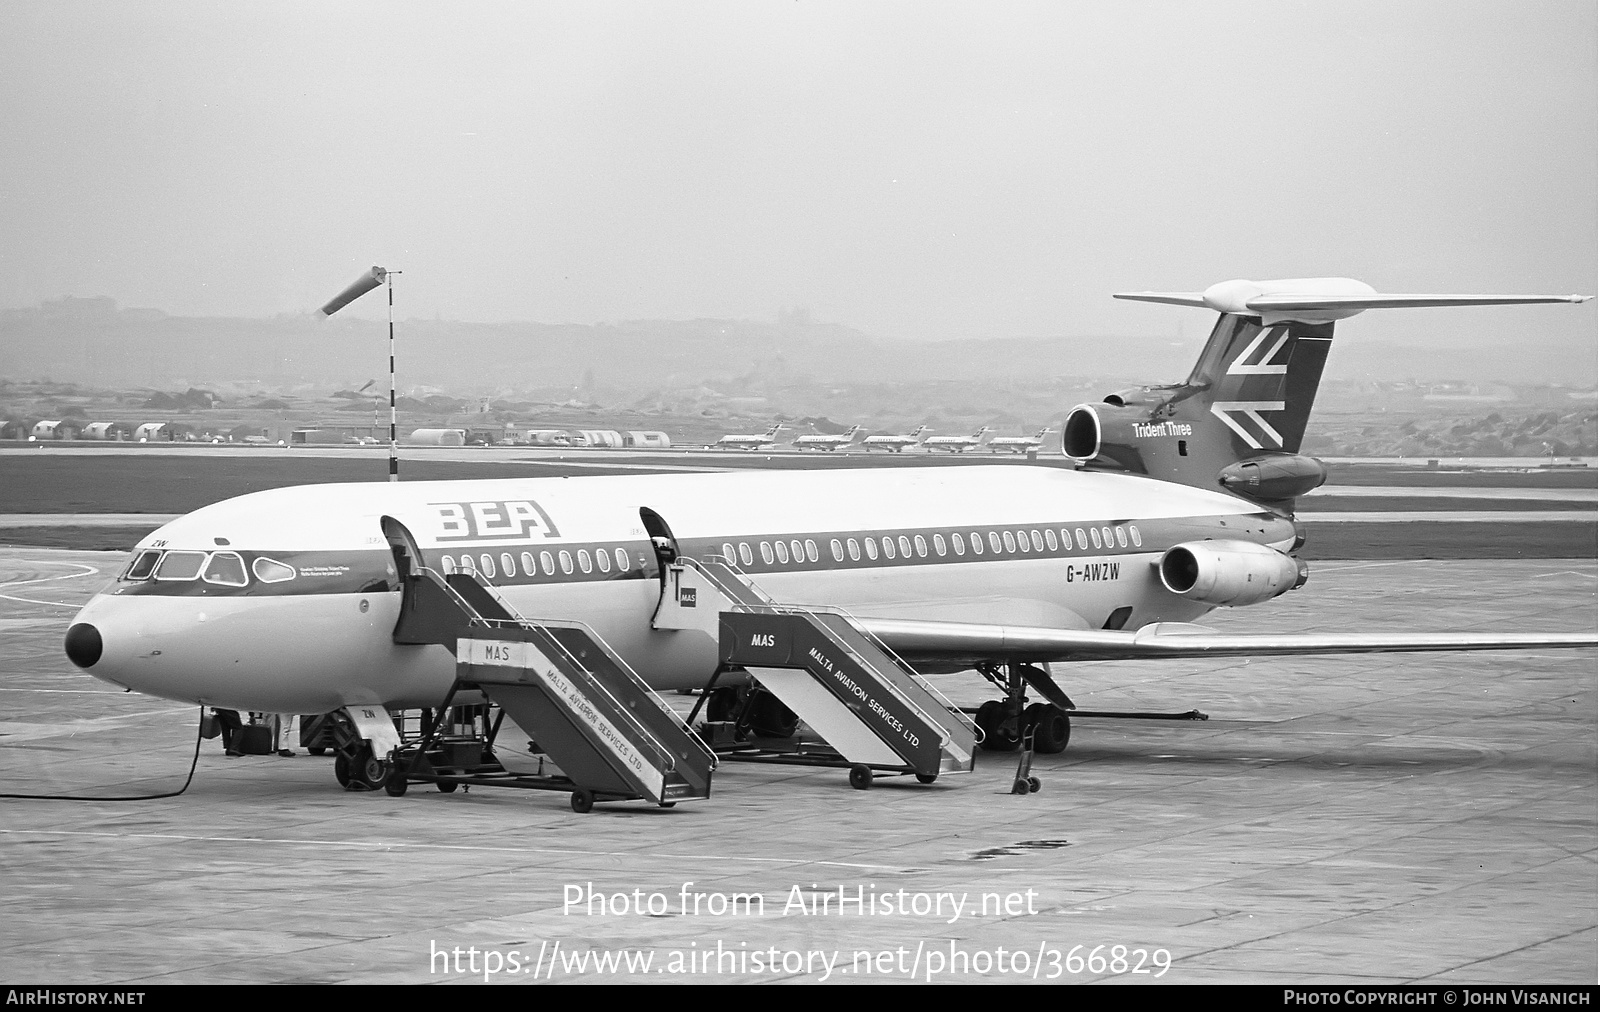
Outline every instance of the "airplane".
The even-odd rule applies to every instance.
[[[1033,436],[1009,437],[993,437],[987,445],[993,452],[1005,451],[1017,453],[1025,453],[1031,450],[1037,450],[1041,445],[1046,434],[1050,431],[1048,425]]]
[[[814,434],[800,436],[793,441],[793,445],[799,450],[814,449],[830,451],[850,445],[862,430],[862,425],[853,425],[846,433],[834,435]]]
[[[1309,567],[1295,555],[1307,534],[1293,516],[1295,499],[1323,482],[1327,469],[1298,451],[1336,321],[1378,307],[1582,302],[1585,297],[1385,295],[1347,278],[1225,283],[1200,293],[1130,292],[1121,298],[1211,308],[1218,320],[1186,382],[1127,390],[1073,409],[1065,424],[1063,455],[1077,467],[1043,465],[806,470],[309,485],[256,492],[200,508],[141,539],[122,573],[77,613],[63,640],[68,660],[104,682],[157,697],[237,710],[345,714],[360,736],[339,753],[356,786],[379,787],[396,733],[385,711],[438,707],[454,682],[456,657],[439,645],[399,645],[392,634],[418,569],[477,572],[523,615],[586,623],[657,690],[701,689],[720,663],[717,636],[701,630],[654,628],[653,617],[669,593],[664,563],[674,558],[722,559],[777,602],[838,607],[923,673],[977,670],[998,692],[975,715],[986,750],[1010,751],[1031,732],[1036,752],[1061,752],[1069,743],[1072,702],[1056,678],[1074,661],[1595,646],[1595,633],[1457,633],[1221,634],[1195,623],[1215,608],[1256,605],[1303,586]]]
[[[769,448],[775,444],[777,432],[787,427],[780,423],[776,423],[764,434],[751,434],[745,435],[735,434],[725,435],[714,445],[718,448],[724,448],[754,450]]]
[[[920,444],[922,440],[922,434],[928,431],[929,426],[921,425],[908,434],[900,435],[879,435],[869,436],[860,443],[865,450],[884,449],[894,453],[902,452],[906,447]]]
[[[988,433],[993,430],[986,426],[981,428],[971,435],[966,437],[956,436],[935,436],[926,438],[921,445],[931,450],[934,449],[960,453],[969,448],[975,447],[983,444]]]

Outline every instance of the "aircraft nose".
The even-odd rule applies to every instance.
[[[94,625],[87,623],[76,623],[69,628],[65,637],[64,647],[67,656],[76,666],[86,669],[93,667],[101,658],[103,651],[103,642],[100,632]]]

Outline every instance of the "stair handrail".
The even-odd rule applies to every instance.
[[[956,719],[976,733],[976,726],[972,719],[877,636],[868,630],[860,620],[848,610],[835,606],[811,606],[802,604],[778,603],[763,591],[736,563],[719,554],[709,556],[738,576],[765,602],[764,608],[776,613],[794,613],[812,615],[827,613],[839,615],[876,648],[881,651],[923,690],[927,692]],[[724,587],[721,579],[693,558],[681,557],[679,561],[690,564],[705,576],[740,610],[755,611],[752,606],[741,604]],[[836,645],[850,653],[860,665],[871,666],[823,623],[816,623]],[[891,681],[887,682],[905,702],[917,708],[915,702],[906,698]]]
[[[659,696],[592,626],[579,620],[543,620],[536,622],[526,618],[480,573],[473,571],[475,581],[491,594],[521,628],[540,635],[542,643],[552,648],[585,674],[589,683],[608,697],[620,713],[625,714],[631,725],[657,747],[666,758],[669,772],[677,767],[671,750],[634,716],[630,708],[613,694],[589,671],[588,666],[555,637],[549,634],[546,627],[570,628],[582,631],[658,710],[682,726],[682,717],[662,700]],[[716,764],[715,754],[686,726],[684,736],[711,761],[713,768]]]

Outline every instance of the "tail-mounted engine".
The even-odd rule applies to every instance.
[[[1244,606],[1265,601],[1302,586],[1307,579],[1308,571],[1305,563],[1267,546],[1251,542],[1213,540],[1183,543],[1168,549],[1157,563],[1160,579],[1168,591],[1183,597],[1216,606]]]

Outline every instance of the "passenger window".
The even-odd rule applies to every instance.
[[[571,554],[565,550],[561,550],[558,556],[562,573],[568,575],[573,574],[573,562]]]
[[[914,539],[917,554],[919,558],[927,557],[927,543],[925,539],[922,535],[917,535]]]
[[[508,552],[501,554],[500,559],[501,570],[508,579],[516,576],[517,570],[515,561],[512,555]]]
[[[1129,525],[1129,534],[1133,544],[1136,547],[1141,547],[1142,543],[1141,536],[1136,525]]]
[[[790,542],[790,549],[792,557],[795,563],[798,564],[804,561],[804,545],[798,540],[794,540]]]
[[[556,569],[555,562],[551,552],[542,550],[539,557],[542,571],[545,575],[550,576],[555,575]]]
[[[613,553],[616,560],[617,568],[619,572],[626,572],[629,568],[629,558],[627,553],[624,549],[616,548]],[[733,560],[732,550],[731,546],[727,546],[729,553],[727,557],[730,564]]]
[[[881,540],[883,551],[885,558],[891,560],[896,558],[895,543],[892,537],[888,536],[883,536]]]
[[[213,554],[204,571],[203,578],[206,582],[226,586],[245,586],[249,582],[242,557],[233,552],[218,552]]]
[[[1094,548],[1099,549],[1101,548],[1101,540],[1099,530],[1094,528],[1090,528],[1089,532]]]
[[[933,544],[936,555],[943,558],[947,553],[946,542],[942,533],[935,533],[933,536]]]
[[[1115,533],[1118,544],[1118,546],[1123,548],[1127,547],[1127,541],[1124,529],[1120,525],[1115,529]]]
[[[1003,547],[1001,538],[998,533],[991,531],[988,536],[991,550],[996,553],[1000,553]]]
[[[1076,530],[1076,538],[1077,544],[1080,550],[1088,549],[1088,541],[1082,528]]]
[[[1033,545],[1035,551],[1044,551],[1044,545],[1041,533],[1037,530],[1030,531],[1030,539]]]
[[[817,562],[819,558],[819,552],[816,544],[812,539],[807,539],[805,543],[806,555],[809,562]]]
[[[486,579],[493,579],[496,575],[496,569],[493,557],[489,554],[485,553],[479,557],[480,570]]]
[[[759,546],[761,556],[763,563],[770,566],[774,561],[774,554],[770,543],[763,541]]]
[[[781,541],[777,541],[774,546],[774,551],[778,562],[782,564],[787,564],[789,560],[789,555],[787,547],[785,543]]]
[[[597,549],[595,552],[595,559],[597,567],[601,573],[609,573],[611,569],[610,555],[605,549]]]
[[[1073,540],[1071,532],[1067,529],[1063,528],[1060,533],[1063,549],[1067,551],[1071,551],[1073,547]]]
[[[524,575],[531,577],[537,575],[537,566],[534,558],[531,552],[521,552],[521,564]]]
[[[469,574],[475,571],[474,561],[471,555],[464,554],[460,557],[459,564],[460,572]]]
[[[855,538],[849,538],[847,544],[849,555],[852,561],[859,561],[861,557],[859,547]]]
[[[730,543],[724,543],[722,546],[722,553],[723,557],[727,562],[731,563],[735,561],[735,551],[734,546]]]
[[[155,571],[155,579],[159,581],[187,581],[196,579],[206,559],[206,553],[191,551],[167,551]]]
[[[579,567],[583,573],[587,574],[592,572],[593,567],[589,550],[585,549],[580,549],[577,553],[577,558]]]
[[[140,581],[148,579],[161,555],[160,551],[148,550],[139,553],[134,557],[125,571],[121,579],[129,581]]]
[[[1058,551],[1059,545],[1056,535],[1053,529],[1045,529],[1044,534],[1045,540],[1049,551],[1054,552]]]
[[[869,538],[863,538],[866,555],[869,560],[874,561],[878,558],[878,549],[876,540]]]
[[[456,572],[456,566],[453,557],[449,555],[441,555],[440,565],[442,573],[446,575],[452,574]],[[252,566],[253,571],[255,571],[258,578],[265,579],[261,576],[260,569],[260,563],[265,560],[259,559]]]
[[[898,544],[901,557],[910,558],[912,549],[910,542],[907,536],[902,535],[898,537]]]
[[[973,531],[970,535],[970,543],[974,554],[979,555],[983,554],[983,541],[980,535]]]
[[[1014,554],[1017,550],[1017,546],[1013,535],[1009,530],[1002,533],[1006,552]]]
[[[1108,527],[1101,528],[1102,538],[1106,548],[1112,548],[1113,536],[1112,530]]]
[[[740,562],[747,567],[753,565],[753,556],[748,543],[741,542],[738,547]]]
[[[295,568],[267,557],[258,557],[252,564],[252,570],[255,576],[264,583],[273,583],[284,582],[295,578],[296,574]],[[448,571],[453,571],[454,567],[448,556],[443,559]]]
[[[957,533],[952,535],[951,540],[951,545],[954,551],[957,556],[964,556],[966,549],[966,542],[962,535]]]
[[[844,562],[844,553],[843,546],[839,539],[832,539],[830,542],[830,550],[835,562]]]

